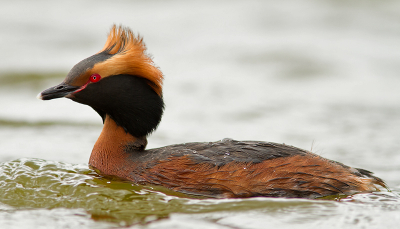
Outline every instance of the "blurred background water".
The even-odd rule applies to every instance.
[[[281,228],[307,228],[312,227],[335,228],[389,228],[399,226],[400,156],[400,2],[391,0],[373,1],[290,0],[286,1],[192,1],[173,0],[165,1],[96,1],[92,0],[48,1],[15,0],[0,2],[0,196],[0,224],[10,228],[109,228],[123,226],[154,228],[262,228],[274,226]],[[43,102],[35,98],[39,92],[62,81],[73,65],[100,50],[113,23],[124,25],[143,36],[149,52],[165,75],[164,92],[166,111],[158,130],[149,137],[149,148],[192,141],[215,141],[227,137],[242,140],[259,140],[290,144],[349,165],[370,170],[385,180],[393,191],[373,194],[360,194],[337,201],[327,200],[291,200],[266,198],[223,200],[198,200],[161,190],[108,180],[97,176],[87,168],[87,162],[92,148],[102,128],[100,117],[90,108],[65,99]]]

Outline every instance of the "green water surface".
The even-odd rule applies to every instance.
[[[399,199],[395,193],[386,192],[371,194],[360,194],[349,197],[333,197],[328,200],[314,200],[271,198],[227,199],[208,199],[176,193],[160,187],[141,186],[128,182],[99,176],[85,165],[77,165],[38,159],[24,158],[0,164],[0,205],[0,220],[6,214],[22,212],[29,210],[43,210],[53,214],[61,209],[81,212],[72,214],[83,221],[105,222],[117,226],[140,225],[144,226],[151,222],[167,219],[175,214],[196,215],[218,213],[241,213],[255,211],[259,213],[273,215],[280,217],[288,212],[297,212],[301,214],[305,212],[312,213],[311,215],[302,215],[309,217],[304,223],[314,218],[315,220],[324,215],[339,214],[340,209],[357,209],[359,214],[361,209],[369,209],[400,212]],[[62,217],[67,216],[63,212]]]

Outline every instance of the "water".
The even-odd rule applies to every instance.
[[[392,219],[400,219],[398,215],[400,199],[395,194],[386,192],[371,194],[361,194],[350,197],[337,198],[337,202],[330,200],[315,200],[264,198],[234,199],[199,199],[195,197],[173,192],[159,187],[141,186],[121,181],[106,179],[98,175],[83,165],[70,164],[45,160],[24,158],[0,164],[3,171],[0,174],[1,186],[0,195],[2,204],[0,217],[3,225],[21,225],[16,222],[19,216],[32,225],[44,227],[43,222],[50,227],[64,228],[89,227],[107,227],[133,225],[147,225],[151,228],[167,228],[177,224],[181,227],[196,228],[204,228],[210,226],[214,228],[223,228],[227,226],[249,228],[259,228],[265,223],[280,226],[291,224],[330,226],[334,221],[330,218],[335,216],[335,226],[383,226],[388,227],[397,223]],[[377,221],[376,216],[388,221],[383,222]]]
[[[113,228],[123,226],[138,228],[260,228],[270,227],[293,228],[395,228],[399,224],[400,158],[400,93],[398,89],[400,85],[400,3],[396,1],[273,1],[203,1],[199,2],[175,1],[66,1],[1,1],[0,14],[0,221],[3,228]],[[295,200],[263,198],[214,200],[194,198],[155,187],[140,186],[100,177],[86,166],[90,152],[101,130],[101,118],[90,108],[65,99],[44,102],[36,99],[36,94],[47,87],[58,84],[74,64],[101,49],[112,23],[122,23],[142,35],[156,63],[165,74],[164,95],[167,108],[159,129],[149,138],[149,148],[190,141],[214,141],[228,137],[243,140],[263,140],[294,145],[355,167],[359,167],[373,171],[387,182],[392,192],[385,191],[326,200]]]

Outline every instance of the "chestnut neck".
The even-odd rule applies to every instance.
[[[127,161],[129,156],[136,152],[135,151],[139,152],[144,150],[147,144],[147,141],[145,137],[138,138],[133,136],[129,133],[125,131],[123,127],[120,126],[107,114],[104,120],[104,125],[101,133],[95,144],[90,157],[89,161],[89,165],[99,170],[103,174],[108,175],[112,175],[121,176],[121,172],[123,172],[123,166]]]

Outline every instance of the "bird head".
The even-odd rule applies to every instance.
[[[53,87],[47,89],[40,93],[37,97],[43,100],[48,100],[58,98],[65,97],[77,102],[88,105],[98,112],[103,119],[103,122],[107,114],[119,125],[135,137],[140,137],[145,136],[154,130],[160,121],[163,112],[164,104],[162,98],[162,84],[163,76],[160,70],[154,66],[153,62],[150,57],[146,54],[146,47],[141,38],[134,35],[130,29],[114,25],[109,34],[105,45],[101,51],[77,63],[70,71],[62,83]]]

